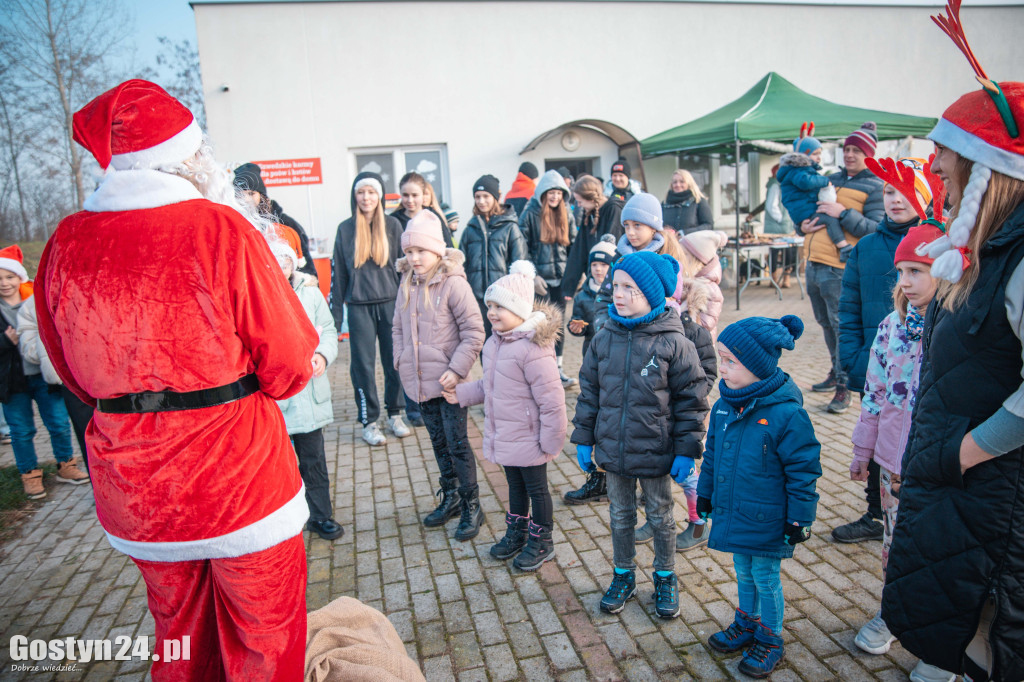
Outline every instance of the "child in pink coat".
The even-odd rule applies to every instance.
[[[894,260],[899,276],[893,295],[895,308],[880,324],[869,355],[861,414],[852,434],[854,456],[850,468],[851,480],[867,481],[868,463],[873,459],[880,466],[880,488],[883,513],[882,567],[885,572],[898,512],[903,452],[906,448],[920,377],[923,343],[924,314],[936,291],[936,281],[931,274],[932,258],[916,253],[917,246],[932,242],[942,236],[942,231],[929,223],[911,228],[897,247]],[[875,655],[887,653],[894,638],[879,613],[859,630],[854,642],[858,648]],[[911,674],[911,679],[951,680],[953,675],[921,661]]]
[[[679,237],[680,244],[683,248],[684,258],[680,260],[680,271],[679,282],[672,298],[681,302],[684,294],[683,284],[686,279],[693,278],[705,285],[709,292],[706,309],[700,312],[696,321],[710,333],[713,340],[717,338],[717,323],[722,310],[724,299],[720,286],[722,275],[721,265],[717,253],[726,244],[728,239],[725,233],[712,230],[700,230]]]
[[[565,397],[553,345],[561,331],[561,314],[551,306],[534,304],[534,266],[527,261],[517,261],[511,265],[510,273],[488,287],[484,296],[493,333],[484,344],[482,359],[484,379],[458,385],[454,393],[447,391],[445,397],[451,402],[457,401],[464,407],[484,403],[485,418],[483,447],[485,458],[504,467],[509,489],[509,509],[506,515],[507,533],[489,552],[500,561],[515,556],[514,565],[521,570],[532,571],[554,556],[552,536],[553,508],[547,480],[546,465],[562,451],[567,428]]]
[[[468,440],[466,410],[444,400],[443,391],[454,390],[457,383],[467,377],[484,343],[484,326],[477,302],[463,268],[463,252],[445,246],[441,222],[432,211],[421,211],[409,221],[400,241],[405,255],[395,265],[402,277],[392,327],[394,364],[400,375],[405,392],[419,403],[440,472],[440,504],[422,520],[426,527],[440,527],[456,515],[462,515],[454,537],[460,541],[470,540],[478,534],[482,516],[478,496],[476,459]]]

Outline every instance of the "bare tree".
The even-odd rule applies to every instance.
[[[198,51],[187,38],[175,43],[165,36],[161,36],[157,39],[161,46],[161,51],[156,58],[157,65],[170,73],[170,78],[165,77],[161,81],[168,93],[175,97],[191,110],[202,130],[206,130],[205,110]]]
[[[73,139],[72,115],[76,110],[111,84],[114,61],[124,47],[124,38],[131,32],[125,27],[132,22],[120,0],[5,0],[0,5],[3,18],[3,46],[10,54],[11,65],[18,71],[14,78],[35,102],[33,114],[39,118],[41,126],[60,134],[42,136],[57,143],[40,145],[39,152],[59,159],[69,182],[74,206],[80,209],[88,193],[83,172],[83,155]],[[50,212],[43,209],[41,216]]]

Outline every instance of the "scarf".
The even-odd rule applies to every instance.
[[[648,323],[660,316],[665,309],[665,303],[663,300],[660,305],[641,317],[631,318],[626,318],[618,315],[613,304],[609,304],[609,315],[611,319],[617,322],[627,329],[632,330],[640,325]]]
[[[651,241],[641,250],[659,253],[665,243],[665,239],[661,232],[656,231]],[[624,233],[619,240],[616,247],[621,256],[625,256],[638,251],[630,243]]]
[[[694,203],[694,196],[692,191],[688,189],[681,192],[676,192],[669,190],[666,196],[665,205],[689,205],[690,203]]]
[[[768,378],[739,389],[732,389],[727,386],[724,379],[719,381],[720,396],[725,402],[738,411],[746,407],[752,400],[769,395],[779,389],[789,377],[780,369],[776,368],[775,373]]]
[[[924,318],[915,306],[908,304],[906,319],[904,325],[906,329],[908,339],[914,341],[922,339],[924,327]]]

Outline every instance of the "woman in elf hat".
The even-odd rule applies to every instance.
[[[946,7],[952,19],[940,15],[936,20],[966,54],[983,87],[962,97],[946,110],[929,137],[937,144],[934,169],[946,184],[953,208],[947,234],[922,250],[935,259],[931,275],[944,280],[928,310],[923,361],[915,415],[904,459],[899,521],[895,528],[882,602],[882,618],[903,646],[927,663],[978,680],[1024,680],[1024,396],[1022,346],[1024,331],[1024,82],[991,82],[970,52],[959,21],[959,1]]]
[[[55,392],[51,392],[41,372],[40,364],[22,356],[18,331],[18,314],[25,300],[32,298],[33,288],[23,264],[23,255],[19,246],[12,245],[0,250],[0,314],[5,331],[0,337],[0,400],[3,404],[3,413],[11,429],[12,446],[26,496],[30,499],[40,499],[46,495],[42,482],[43,471],[39,468],[33,441],[36,432],[32,405],[34,400],[49,434],[53,451],[58,464],[57,481],[82,485],[90,480],[88,475],[79,469],[71,445],[69,420],[63,399]]]

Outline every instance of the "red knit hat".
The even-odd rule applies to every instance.
[[[930,243],[943,235],[942,229],[930,224],[922,224],[910,228],[905,236],[898,245],[895,253],[894,264],[905,261],[922,263],[931,266],[935,258],[919,254],[917,250],[919,246]]]
[[[990,80],[970,48],[959,17],[960,0],[950,0],[946,6],[949,17],[941,15],[931,17],[965,55],[983,89],[963,96],[945,111],[929,138],[973,162],[971,173],[960,200],[957,217],[948,228],[948,234],[922,247],[921,251],[936,259],[931,270],[934,276],[956,283],[970,264],[968,245],[991,175],[995,171],[1019,180],[1024,179],[1024,83],[1010,82],[996,83]]]
[[[73,138],[90,152],[104,169],[111,165],[118,170],[137,168],[151,168],[164,164],[178,163],[190,157],[199,149],[203,134],[190,111],[156,84],[144,80],[134,79],[125,82],[102,94],[87,104],[73,116]]]
[[[844,141],[844,147],[851,145],[858,147],[866,156],[870,158],[875,156],[877,144],[877,127],[874,121],[867,121],[858,129],[852,132]]]
[[[19,275],[23,284],[29,280],[27,272],[23,265],[23,252],[17,244],[0,249],[0,269],[4,269]]]

